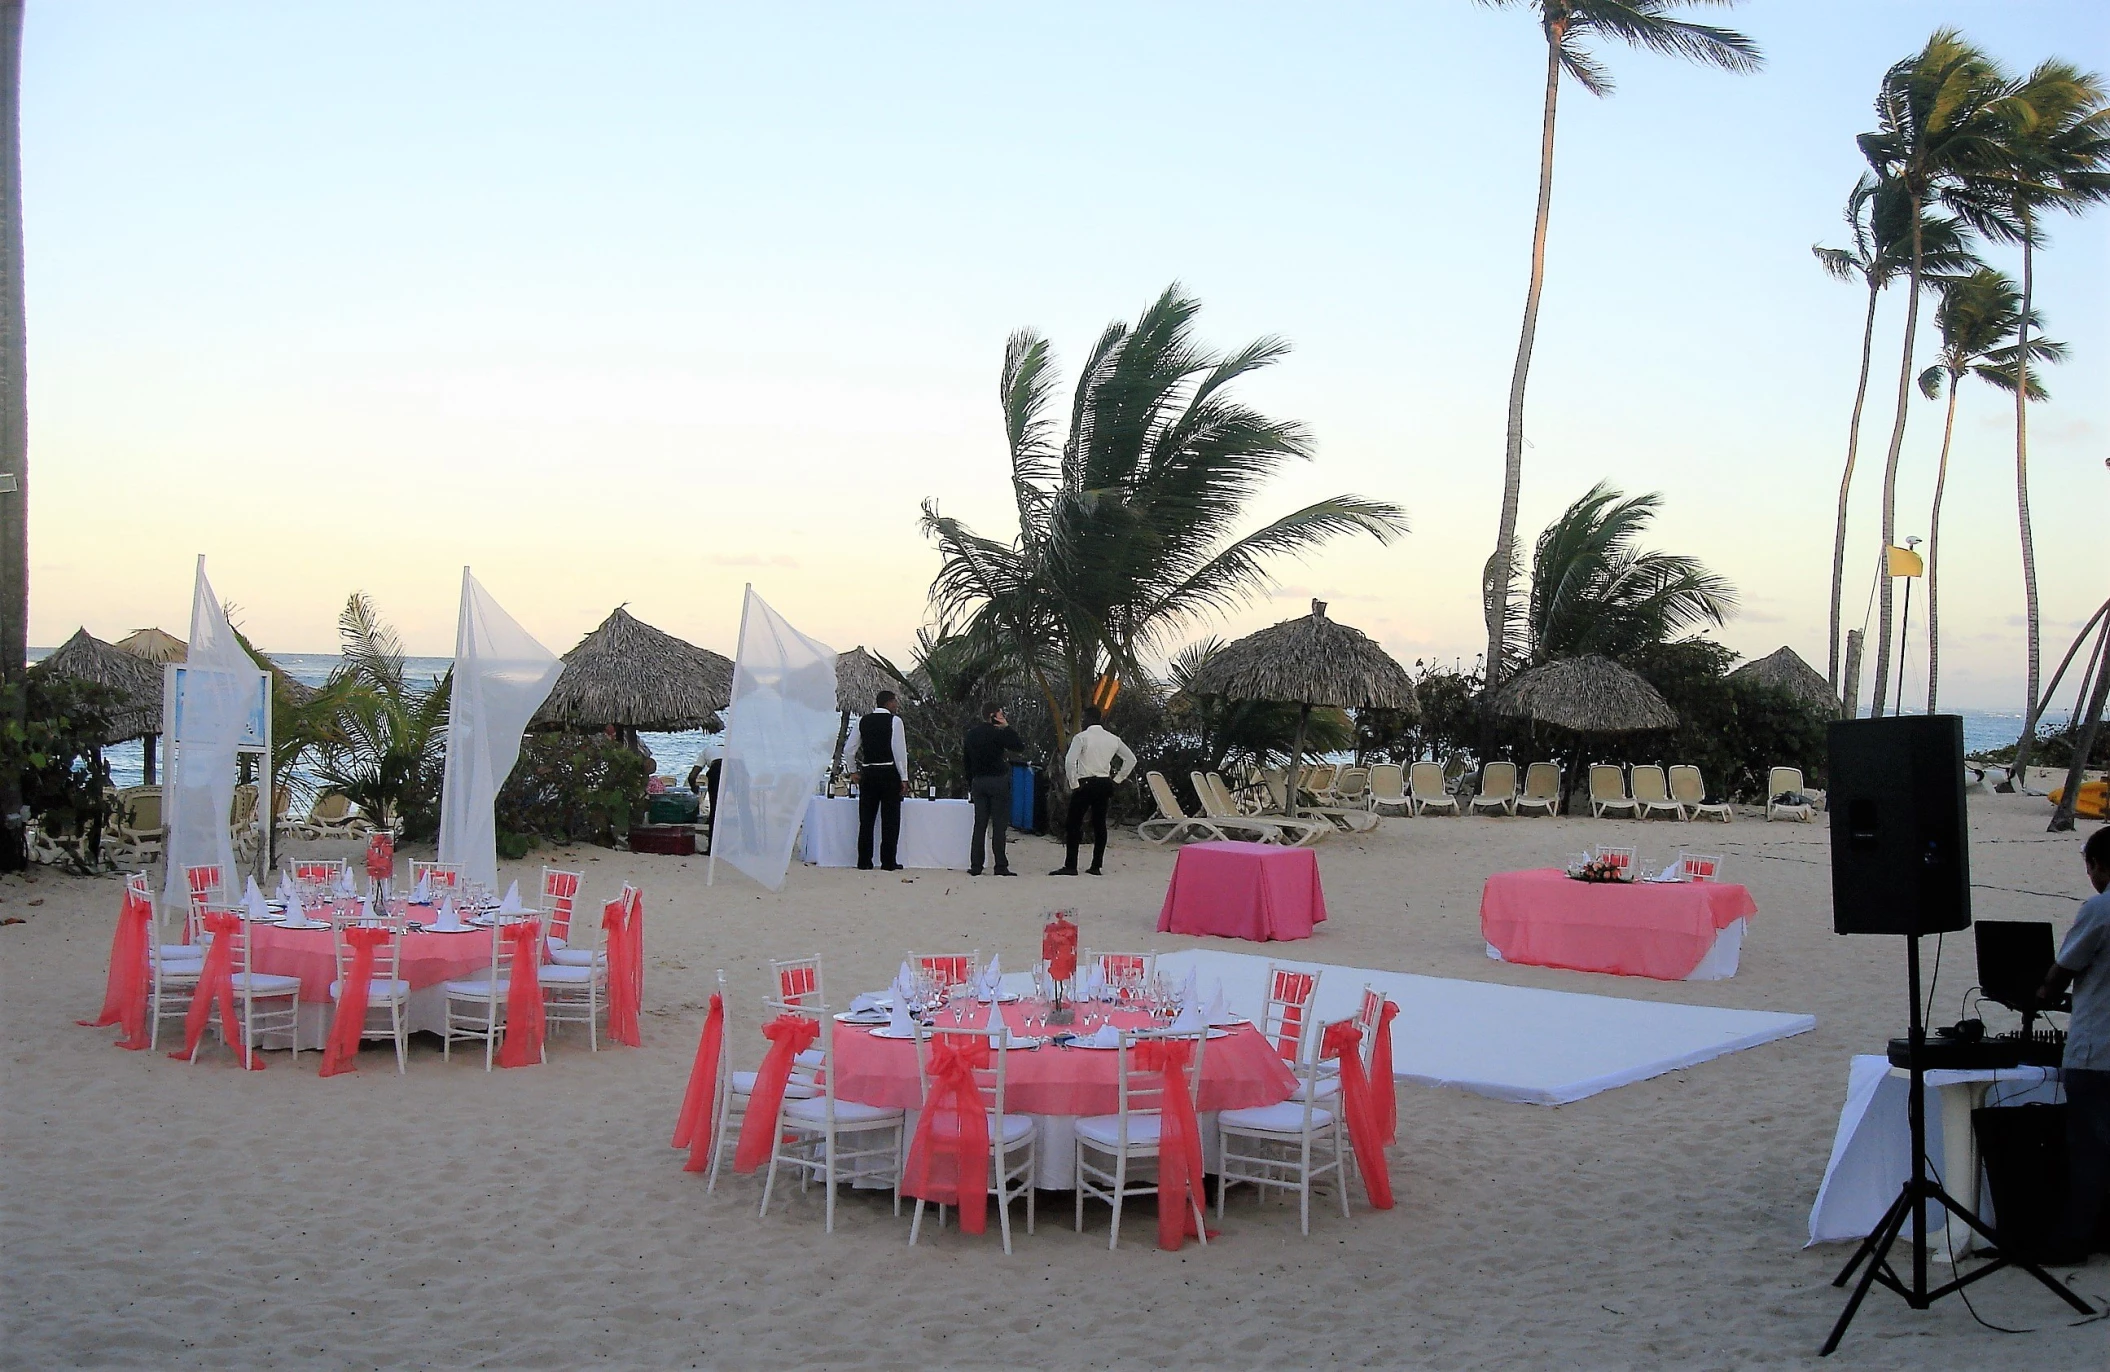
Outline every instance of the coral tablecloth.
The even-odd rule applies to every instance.
[[[1757,912],[1756,903],[1744,886],[1728,883],[1587,883],[1571,879],[1559,868],[1492,874],[1482,887],[1481,918],[1484,940],[1504,961],[1668,980],[1687,979],[1708,955],[1721,931]]]
[[[1159,932],[1224,936],[1256,941],[1310,938],[1314,925],[1327,917],[1314,850],[1242,842],[1214,841],[1187,845],[1179,851],[1157,925]]]
[[[330,983],[335,979],[334,934],[332,930],[290,930],[268,924],[251,925],[252,966],[260,972],[301,978],[300,1000],[328,1003]],[[418,991],[451,979],[472,978],[488,973],[491,961],[491,935],[485,928],[459,934],[409,932],[403,939],[399,976]]]

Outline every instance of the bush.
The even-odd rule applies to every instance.
[[[99,862],[101,833],[109,817],[109,774],[100,749],[109,711],[118,699],[109,687],[40,673],[0,688],[0,718],[7,720],[0,732],[0,764],[19,777],[24,805],[45,836],[72,839],[69,858],[85,868]],[[18,701],[24,717],[20,723],[12,718]]]
[[[601,735],[546,733],[527,737],[516,765],[496,801],[496,822],[502,854],[514,858],[524,856],[536,839],[556,843],[590,841],[612,847],[620,833],[644,819],[651,766],[641,754],[617,740]]]

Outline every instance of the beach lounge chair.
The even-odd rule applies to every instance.
[[[1653,764],[1636,764],[1631,769],[1631,793],[1638,810],[1638,817],[1644,820],[1654,814],[1667,813],[1683,823],[1688,817],[1684,807],[1670,795],[1663,766]]]
[[[1542,762],[1531,763],[1526,773],[1523,791],[1516,802],[1512,812],[1520,814],[1528,810],[1538,810],[1550,817],[1560,814],[1562,771],[1556,762]]]
[[[1789,767],[1772,767],[1768,775],[1766,805],[1766,819],[1770,822],[1776,819],[1785,819],[1814,822],[1814,808],[1806,799],[1800,803],[1778,803],[1783,794],[1805,795],[1801,769]]]
[[[1379,827],[1380,819],[1364,807],[1348,807],[1300,802],[1295,812],[1299,821],[1314,816],[1323,818],[1345,832],[1366,832]],[[1286,818],[1288,790],[1286,781],[1270,780],[1267,787],[1272,807],[1263,813],[1270,818]]]
[[[1339,769],[1335,764],[1313,764],[1302,771],[1300,778],[1300,789],[1313,797],[1314,801],[1321,805],[1330,805],[1336,802],[1335,786]]]
[[[1187,816],[1176,794],[1162,773],[1151,770],[1146,777],[1149,789],[1158,808],[1158,817],[1141,822],[1137,829],[1138,836],[1149,842],[1159,845],[1191,838],[1222,840],[1227,837],[1222,829],[1205,817]]]
[[[162,857],[165,831],[162,820],[162,791],[160,785],[145,785],[122,789],[116,793],[117,816],[111,841],[105,842],[105,854],[119,867],[142,869],[150,866]]]
[[[1639,807],[1627,792],[1625,774],[1617,764],[1592,764],[1589,773],[1589,796],[1593,817],[1602,819],[1608,811],[1621,810],[1634,817],[1639,817]]]
[[[1475,812],[1484,809],[1493,809],[1509,815],[1515,815],[1518,795],[1518,778],[1514,761],[1491,761],[1483,766],[1479,792],[1470,801],[1469,810]]]
[[[1347,808],[1368,808],[1365,802],[1368,790],[1369,769],[1364,767],[1350,767],[1342,770],[1336,782],[1334,793],[1335,804]]]
[[[1404,813],[1411,813],[1411,803],[1405,790],[1405,770],[1398,763],[1375,764],[1370,770],[1366,800],[1367,807],[1374,813],[1385,814],[1387,806],[1396,806]]]
[[[1725,823],[1733,821],[1733,809],[1728,803],[1706,803],[1704,781],[1699,768],[1689,764],[1678,764],[1668,768],[1668,779],[1672,797],[1684,806],[1692,819],[1713,816]]]
[[[1409,793],[1412,813],[1417,816],[1425,814],[1431,809],[1446,809],[1454,815],[1459,813],[1458,802],[1445,785],[1444,769],[1441,764],[1426,761],[1413,763],[1409,775]]]
[[[1313,844],[1335,830],[1324,820],[1309,818],[1302,814],[1293,819],[1281,812],[1265,810],[1265,801],[1256,800],[1239,809],[1239,821],[1270,825],[1276,829],[1279,841],[1295,846]],[[1208,779],[1211,787],[1212,799],[1220,805],[1233,805],[1233,798],[1220,775],[1211,772]],[[1273,779],[1263,784],[1257,795],[1278,800],[1287,790],[1278,773]]]
[[[1332,831],[1330,824],[1272,816],[1266,817],[1245,815],[1239,812],[1220,776],[1198,772],[1189,775],[1206,816],[1229,836],[1244,841],[1271,842],[1292,846],[1305,846],[1316,842]]]

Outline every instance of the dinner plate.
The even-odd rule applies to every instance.
[[[1232,1029],[1211,1027],[1207,1033],[1207,1037],[1212,1040],[1230,1037],[1233,1033]]]
[[[871,1030],[870,1037],[894,1040],[911,1040],[915,1038],[914,1030],[904,1031],[895,1030],[883,1024]]]
[[[859,1012],[838,1013],[834,1017],[837,1022],[857,1026],[882,1026],[890,1023],[890,1016],[883,1014],[875,1015]]]
[[[330,929],[332,925],[326,922],[280,920],[280,927],[290,930],[304,930],[309,931]]]
[[[440,934],[467,934],[479,932],[475,929],[466,927],[456,928],[446,928],[428,925],[421,928],[421,932]]]
[[[1084,1041],[1080,1039],[1072,1042],[1067,1046],[1074,1048],[1113,1051],[1118,1049],[1119,1044],[1098,1044]]]
[[[1242,1017],[1235,1017],[1218,1021],[1210,1020],[1210,1027],[1215,1028],[1232,1029],[1252,1023],[1249,1019]]]

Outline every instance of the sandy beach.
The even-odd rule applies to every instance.
[[[1901,1029],[1903,971],[1895,942],[1831,934],[1824,828],[1745,819],[1703,833],[1761,906],[1735,979],[1668,984],[1497,964],[1484,957],[1476,916],[1483,876],[1637,833],[1633,824],[1579,820],[1389,820],[1379,834],[1327,842],[1319,856],[1333,916],[1310,942],[1274,946],[1294,958],[1667,1001],[1814,1013],[1817,1031],[1553,1109],[1402,1085],[1391,1213],[1320,1214],[1305,1240],[1290,1208],[1236,1198],[1218,1243],[1170,1255],[1139,1241],[1109,1255],[1102,1207],[1074,1234],[1063,1195],[1007,1261],[994,1236],[931,1235],[913,1252],[884,1201],[850,1195],[829,1239],[813,1192],[757,1220],[758,1183],[730,1176],[711,1197],[667,1143],[713,969],[729,973],[735,1062],[753,1065],[766,958],[823,951],[831,989],[882,985],[905,948],[977,948],[1025,959],[1043,910],[1074,903],[1088,941],[1110,946],[1266,948],[1152,933],[1172,854],[1121,840],[1103,880],[981,879],[933,871],[892,876],[798,867],[774,896],[736,877],[706,889],[703,861],[582,849],[536,857],[584,868],[593,893],[638,880],[648,896],[645,1048],[588,1054],[582,1037],[557,1037],[547,1068],[491,1073],[419,1039],[403,1079],[373,1050],[355,1077],[318,1080],[313,1056],[243,1075],[220,1054],[195,1067],[111,1048],[112,1031],[74,1027],[98,1004],[118,885],[41,873],[1,889],[0,1014],[5,1031],[6,1363],[11,1366],[650,1367],[1150,1366],[1731,1367],[1809,1364],[1841,1301],[1828,1282],[1846,1251],[1801,1248],[1846,1081],[1847,1059]],[[2100,1366],[2110,1354],[2110,1322],[2083,1327],[2025,1278],[2004,1274],[1972,1290],[1979,1313],[2028,1337],[1990,1332],[1956,1299],[1920,1314],[1885,1296],[1863,1308],[1838,1362],[1861,1367]],[[1972,797],[1978,916],[2069,920],[2081,886],[2078,835],[2046,835],[2041,800]],[[1969,939],[1948,941],[1934,1017],[1946,1023],[1973,979]],[[2110,1301],[2110,1262],[2099,1256],[2071,1279],[2088,1300]],[[1636,836],[1646,855],[1703,839],[1659,824]],[[1022,871],[1044,871],[1056,851],[1026,838],[1014,852]]]

